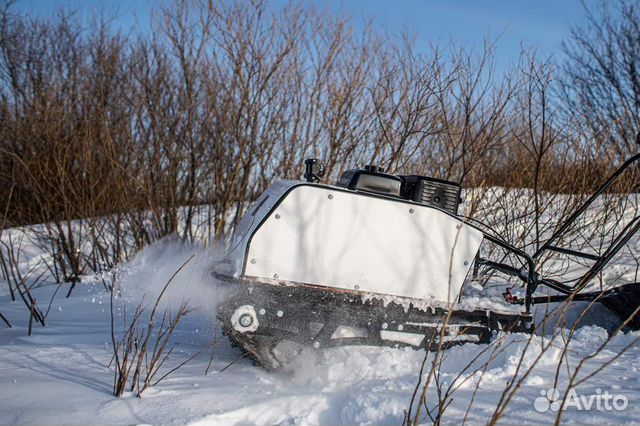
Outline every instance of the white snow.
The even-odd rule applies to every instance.
[[[205,376],[209,354],[204,354],[138,398],[132,395],[119,399],[111,395],[110,347],[107,297],[102,286],[87,284],[79,287],[70,299],[57,298],[53,304],[63,310],[53,310],[46,327],[37,329],[34,336],[26,337],[26,321],[17,321],[12,329],[0,328],[0,384],[2,391],[0,402],[0,424],[50,424],[93,425],[105,424],[266,425],[301,425],[400,424],[414,389],[424,352],[407,349],[360,347],[337,348],[309,355],[293,376],[267,372],[242,359],[221,373],[217,372],[239,357],[239,351],[221,339],[215,348],[212,372]],[[501,391],[514,374],[526,345],[527,335],[515,334],[505,337],[502,351],[489,362],[484,374],[461,371],[480,354],[477,365],[488,361],[488,354],[481,354],[487,345],[465,345],[447,350],[440,373],[442,381],[461,383],[444,418],[446,424],[460,424],[479,380],[481,384],[467,419],[468,424],[486,422],[492,414]],[[563,421],[599,424],[633,423],[640,414],[640,375],[637,362],[640,347],[634,345],[601,374],[579,387],[580,394],[595,394],[597,389],[625,395],[629,400],[629,407],[622,412],[568,410]],[[506,411],[505,424],[546,424],[553,421],[555,412],[537,413],[532,404],[541,391],[551,388],[562,346],[560,339],[556,339],[550,349],[545,352]],[[178,337],[179,360],[209,344],[215,329],[206,313],[197,312],[186,322]],[[585,326],[578,331],[570,347],[569,364],[589,354],[606,339],[606,331],[596,326]],[[607,348],[588,364],[588,372],[602,365],[639,336],[639,332],[617,335]],[[536,335],[523,358],[524,365],[532,365],[546,339]],[[5,315],[12,319],[24,317],[22,307],[3,296],[1,306]],[[94,297],[103,304],[90,303]]]
[[[425,352],[409,349],[358,347],[338,348],[309,354],[293,376],[267,372],[242,358],[222,372],[218,372],[237,359],[240,352],[223,339],[216,343],[211,373],[204,375],[210,353],[205,353],[138,398],[132,394],[120,399],[111,396],[112,368],[107,368],[111,357],[108,296],[100,283],[78,286],[70,299],[56,298],[46,327],[36,329],[33,336],[27,338],[24,308],[17,302],[9,302],[8,295],[0,297],[0,310],[14,322],[14,328],[0,328],[0,388],[0,424],[52,424],[93,425],[105,424],[266,425],[299,425],[400,424],[413,392]],[[503,349],[490,361],[486,345],[466,345],[447,350],[439,378],[445,383],[461,383],[444,417],[445,424],[460,424],[480,380],[480,385],[467,418],[469,424],[485,423],[493,412],[502,390],[514,374],[526,345],[527,335],[514,334],[504,338]],[[585,395],[596,393],[597,389],[625,395],[629,400],[629,407],[622,412],[568,410],[563,421],[583,423],[616,424],[635,421],[640,413],[639,397],[640,379],[637,362],[640,347],[634,345],[604,371],[578,388]],[[555,412],[537,413],[532,405],[539,393],[551,387],[563,345],[557,337],[549,350],[545,351],[505,412],[504,423],[545,424],[553,421]],[[205,303],[201,300],[199,309],[188,316],[178,334],[176,363],[211,344],[211,338],[217,331]],[[596,326],[586,326],[579,329],[570,347],[568,365],[574,368],[578,360],[593,352],[606,339],[607,331]],[[615,337],[606,349],[589,362],[584,374],[603,365],[627,345],[640,337],[640,333],[627,333]],[[536,335],[522,358],[525,365],[532,365],[547,339]],[[479,355],[476,365],[489,362],[483,374],[464,368]],[[44,287],[35,293],[44,301],[53,287]],[[563,367],[560,381],[567,375]]]
[[[10,329],[0,322],[0,424],[91,425],[134,424],[201,425],[372,425],[401,424],[417,383],[425,352],[407,348],[349,347],[308,351],[299,359],[295,374],[271,373],[253,365],[221,335],[215,319],[215,305],[225,297],[208,272],[214,254],[210,249],[184,247],[177,242],[165,241],[147,248],[120,270],[122,299],[130,307],[142,300],[151,302],[172,274],[193,255],[164,298],[162,308],[175,309],[185,300],[192,309],[174,336],[176,349],[165,371],[204,349],[204,353],[138,397],[131,393],[120,399],[111,395],[113,374],[109,313],[109,295],[100,281],[85,277],[67,300],[64,296],[67,284],[53,300],[46,327],[35,326],[33,336],[27,336],[28,314],[21,301],[11,302],[5,283],[0,281],[0,310],[14,325]],[[566,408],[561,422],[572,424],[634,424],[640,416],[640,332],[618,333],[598,352],[618,323],[604,307],[597,305],[579,320],[579,327],[565,351],[565,342],[571,331],[558,327],[571,327],[588,303],[573,303],[563,322],[557,312],[549,314],[537,335],[497,335],[491,345],[464,344],[445,351],[436,375],[444,390],[450,386],[456,389],[442,419],[444,424],[476,424],[489,422],[506,388],[514,378],[522,379],[499,424],[553,424],[556,411],[538,412],[535,407],[545,407],[541,395],[555,386],[564,395],[569,375],[580,366],[579,379],[597,372],[575,388],[585,398],[608,394],[623,395],[629,403],[624,411]],[[466,287],[460,308],[509,309],[501,300],[506,282],[496,279],[483,288],[473,282]],[[635,265],[632,258],[623,256],[604,274],[604,282],[632,282]],[[57,285],[46,283],[33,290],[40,306],[49,300]],[[39,253],[25,241],[25,262],[36,263]],[[546,313],[561,305],[536,307],[538,324]],[[429,353],[421,382],[426,382],[434,354]],[[433,385],[427,395],[427,405],[433,406],[437,401]],[[635,254],[640,246],[637,238],[630,246]],[[211,354],[213,359],[209,374],[205,374]]]

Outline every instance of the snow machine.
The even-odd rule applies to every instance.
[[[637,283],[599,292],[579,293],[640,228],[640,217],[636,216],[600,255],[584,253],[557,245],[568,228],[625,171],[637,163],[640,154],[630,159],[532,255],[509,244],[480,224],[458,215],[461,188],[457,183],[418,175],[398,176],[385,173],[375,166],[346,171],[334,185],[320,184],[324,169],[321,162],[315,159],[306,160],[305,181],[282,181],[272,184],[257,200],[240,221],[223,257],[216,265],[214,276],[231,294],[217,307],[224,333],[249,356],[268,369],[277,369],[287,364],[300,350],[348,345],[408,346],[430,350],[468,342],[487,343],[495,331],[531,332],[533,328],[532,304],[570,300],[598,300],[626,320],[630,316],[629,326],[640,327],[640,321],[634,317],[640,301]],[[521,305],[518,309],[490,310],[457,305],[461,291],[469,277],[496,272],[517,278],[524,285],[521,297],[505,291],[505,308]],[[591,268],[578,281],[564,282],[542,276],[536,269],[538,258],[547,251],[555,251],[591,261]],[[482,258],[480,248],[485,241],[494,244],[509,254],[510,262],[498,262]],[[539,285],[555,290],[555,296],[533,296]]]

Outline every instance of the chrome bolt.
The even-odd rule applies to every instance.
[[[250,327],[253,322],[253,320],[251,316],[247,314],[245,314],[240,317],[239,322],[243,327]]]

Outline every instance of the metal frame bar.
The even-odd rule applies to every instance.
[[[570,249],[554,246],[549,246],[548,245],[547,250],[580,257],[591,260],[598,260],[599,256]]]
[[[620,166],[594,194],[566,220],[542,246],[532,256],[536,261],[544,251],[549,249],[549,247],[556,247],[552,243],[565,233],[570,226],[576,221],[578,217],[588,209],[597,199],[600,195],[613,185],[614,182],[634,163],[640,159],[640,154],[636,154],[627,160]]]
[[[527,314],[530,313],[531,299],[533,293],[537,287],[537,275],[535,271],[535,262],[532,257],[522,250],[515,247],[500,239],[490,235],[485,234],[485,238],[521,258],[525,260],[527,266],[526,269],[519,269],[509,265],[497,262],[493,262],[482,258],[477,258],[477,262],[482,265],[487,265],[490,269],[494,269],[512,276],[516,276],[526,283],[525,298],[525,310]]]
[[[612,259],[640,229],[640,215],[635,216],[612,242],[602,255],[594,255],[553,245],[553,242],[563,235],[578,218],[583,213],[596,201],[599,196],[612,186],[615,181],[633,164],[640,160],[640,154],[636,154],[624,162],[590,198],[576,210],[532,256],[500,239],[483,231],[485,238],[521,258],[525,260],[526,268],[519,269],[514,266],[477,257],[474,275],[478,272],[478,265],[485,266],[485,271],[495,270],[520,279],[526,283],[525,298],[517,302],[525,305],[526,313],[530,313],[531,304],[565,301],[573,295],[572,300],[594,300],[606,294],[610,290],[580,294],[575,294],[585,287]],[[584,258],[595,261],[594,265],[573,285],[540,276],[536,271],[537,261],[545,250],[558,252]],[[531,296],[539,285],[543,285],[563,293],[563,295],[536,297]]]

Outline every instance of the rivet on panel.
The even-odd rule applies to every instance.
[[[280,214],[276,214],[275,217],[275,219],[280,219],[281,215]]]
[[[251,264],[256,264],[256,262],[257,262],[255,258],[252,258],[250,261]]]
[[[328,197],[328,199],[333,199],[333,195],[331,194],[329,194]]]
[[[414,213],[414,209],[412,207],[410,210],[409,208],[409,213],[412,214]]]
[[[279,276],[277,273],[273,275],[274,280],[275,279],[278,279],[279,277]]]

